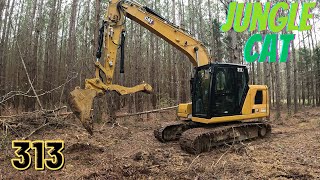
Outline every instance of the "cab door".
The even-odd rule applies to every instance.
[[[211,113],[212,117],[226,116],[231,115],[238,114],[238,109],[239,94],[237,88],[237,84],[236,80],[239,80],[236,77],[237,68],[233,66],[217,66],[214,70],[213,83],[214,85],[212,89],[211,108]]]
[[[193,86],[192,107],[193,117],[195,117],[208,118],[209,114],[210,103],[211,87],[212,78],[211,77],[211,67],[207,66],[198,69],[196,72],[193,84]]]

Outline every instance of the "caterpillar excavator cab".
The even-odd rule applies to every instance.
[[[209,118],[223,116],[240,115],[241,111],[246,95],[246,91],[244,91],[248,89],[248,74],[247,70],[245,66],[228,64],[212,64],[200,67],[196,71],[195,79],[192,84],[194,89],[193,96],[193,107],[192,111],[193,113],[193,117]]]
[[[154,131],[154,135],[159,141],[163,142],[179,140],[182,149],[195,154],[211,150],[214,147],[222,144],[251,139],[268,135],[271,131],[271,126],[266,122],[261,120],[269,116],[268,93],[268,88],[264,85],[248,85],[249,79],[247,67],[243,65],[223,63],[213,63],[205,46],[183,29],[171,23],[153,10],[136,2],[124,0],[110,0],[108,10],[105,16],[103,26],[100,30],[99,47],[97,52],[96,71],[96,77],[85,81],[85,89],[77,87],[71,92],[70,107],[90,134],[93,134],[93,122],[91,116],[92,103],[94,98],[110,91],[115,91],[120,95],[130,94],[139,92],[152,93],[152,87],[145,83],[132,87],[126,87],[119,85],[113,83],[113,79],[117,57],[117,51],[121,47],[120,68],[120,73],[124,73],[124,56],[125,26],[126,18],[131,19],[166,41],[186,55],[194,66],[193,77],[190,81],[191,86],[192,103],[179,104],[177,114],[181,120],[165,124]],[[102,52],[104,48],[104,62],[100,62]]]

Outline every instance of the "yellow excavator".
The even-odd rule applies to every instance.
[[[247,67],[243,65],[223,63],[212,63],[206,47],[187,32],[181,28],[175,25],[151,9],[136,2],[124,0],[110,0],[107,13],[104,18],[103,26],[100,30],[99,46],[97,54],[95,78],[85,80],[85,89],[76,88],[71,92],[70,105],[73,112],[80,120],[82,124],[89,133],[93,135],[93,121],[91,115],[91,110],[94,98],[107,92],[115,91],[120,95],[125,95],[139,92],[152,93],[152,87],[148,84],[141,84],[134,87],[124,87],[119,85],[113,84],[113,80],[116,63],[118,49],[121,49],[120,66],[120,73],[124,73],[124,56],[125,26],[126,18],[131,19],[166,41],[186,55],[194,66],[193,76],[190,81],[191,87],[192,103],[179,104],[177,113],[181,120],[163,125],[154,131],[154,135],[159,141],[164,142],[179,140],[182,149],[190,153],[196,154],[209,151],[215,146],[252,139],[269,135],[271,131],[271,126],[265,120],[269,115],[268,87],[264,85],[248,85],[249,79]],[[104,64],[100,62],[102,49],[104,49]]]

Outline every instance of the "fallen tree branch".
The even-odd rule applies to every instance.
[[[178,108],[178,106],[173,106],[171,107],[163,108],[154,110],[141,112],[129,114],[119,115],[114,118],[117,118],[126,117],[140,115],[146,114],[159,112],[169,110]]]
[[[0,104],[2,104],[8,100],[16,96],[26,96],[31,90],[31,88],[29,88],[26,92],[20,91],[11,91],[0,98],[1,100],[0,99]]]
[[[67,108],[67,106],[63,106],[52,110],[46,110],[40,111],[28,112],[20,114],[7,116],[0,116],[0,119],[8,119],[13,118],[33,116],[38,115],[39,117],[43,116],[48,117],[52,117],[67,116],[73,114],[73,112],[57,113],[55,113],[61,110]],[[130,114],[126,114],[115,116],[115,118],[129,117],[132,116],[141,115],[146,114],[159,112],[174,109],[178,107],[179,106],[173,106],[171,107],[164,108],[153,110],[147,111],[135,113]]]
[[[0,119],[7,119],[23,117],[28,117],[37,116],[42,117],[40,116],[47,117],[51,117],[62,116],[72,114],[72,112],[66,113],[56,114],[56,112],[67,108],[67,106],[64,106],[57,108],[53,110],[40,110],[31,112],[27,112],[19,114],[7,116],[0,116]]]
[[[25,92],[21,91],[12,91],[1,97],[0,104],[2,104],[10,99],[14,98],[16,96],[21,96],[29,98],[36,98],[36,96],[34,95],[28,95],[31,90],[31,88],[29,88],[29,90]],[[73,76],[64,83],[59,86],[47,91],[37,94],[38,97],[44,96],[53,92],[63,87],[78,76],[77,72],[76,74],[75,72],[74,76]]]
[[[34,119],[38,117],[55,117],[64,116],[72,114],[72,112],[62,113],[56,113],[62,110],[67,108],[67,106],[63,106],[58,108],[57,108],[53,110],[45,110],[39,111],[27,112],[20,114],[13,115],[7,116],[0,116],[0,119],[8,119],[21,118]]]
[[[234,145],[234,144],[236,141],[235,137],[235,133],[234,128],[232,128],[233,132],[233,137],[234,135],[233,141],[229,148],[228,147],[227,151],[224,152],[217,161],[216,163],[213,162],[211,166],[211,169],[213,169],[213,167],[216,167],[222,158],[228,153],[229,153],[229,152]]]
[[[117,122],[118,123],[114,123],[111,128],[111,129],[115,127],[116,126],[118,126],[127,130],[129,129],[129,128],[122,126]]]
[[[35,133],[41,129],[48,125],[50,125],[50,123],[45,123],[43,124],[34,130],[28,135],[23,138],[23,140],[26,140],[27,139]]]
[[[19,114],[7,116],[0,116],[0,119],[7,119],[21,117],[32,115],[41,113],[43,111],[34,111],[32,112],[27,112]]]
[[[131,116],[140,115],[151,113],[153,113],[169,110],[177,108],[179,106],[174,106],[172,107],[163,108],[149,111],[147,111],[141,112],[129,114],[126,114],[115,116],[115,118],[127,117]],[[73,114],[73,112],[64,112],[66,113],[60,113],[56,115],[58,116],[67,116]],[[22,115],[8,116],[0,116],[0,120],[2,118],[7,118],[19,116],[23,116],[25,114],[20,114]],[[61,107],[64,108],[68,108],[65,106]],[[53,117],[49,115],[48,115],[48,117]]]
[[[188,168],[189,171],[190,169],[193,164],[200,156],[199,154],[197,157],[193,159],[193,160],[190,164]]]
[[[47,116],[45,117],[58,117],[67,116],[73,114],[73,112],[68,112],[64,113],[52,114],[45,115]]]
[[[57,118],[59,115],[59,111],[68,107],[64,106],[63,106],[53,110],[49,110],[37,111],[19,114],[20,115],[4,116],[0,116],[0,125],[7,127],[11,129],[11,132],[13,132],[21,138],[25,140],[27,139],[38,132],[45,127],[57,124],[58,125],[70,125],[75,126],[79,128],[77,125],[66,123],[59,118]]]
[[[66,109],[67,107],[68,106],[63,106],[58,108],[57,108],[53,110],[47,110],[44,112],[48,114],[49,113],[55,113],[63,109]]]
[[[28,72],[27,69],[24,59],[23,59],[19,44],[16,40],[17,46],[17,47],[20,57],[21,61],[27,77],[28,81],[33,92],[36,97],[38,104],[41,110],[43,110],[43,107],[40,101],[39,96],[38,96],[31,80]]]
[[[51,90],[38,94],[33,85],[33,81],[31,81],[26,65],[24,60],[23,57],[19,43],[17,40],[15,40],[19,54],[19,56],[26,74],[30,87],[26,92],[20,91],[12,91],[8,93],[1,97],[0,98],[0,105],[7,101],[8,100],[16,96],[22,96],[32,98],[36,98],[38,104],[41,110],[44,110],[40,100],[39,97],[53,92],[62,87],[63,87],[72,80],[78,76],[78,73],[77,73],[66,82],[58,87],[55,88]],[[12,23],[10,23],[10,26],[13,31],[14,29]],[[34,95],[28,95],[31,90],[32,90]]]

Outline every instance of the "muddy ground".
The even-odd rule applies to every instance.
[[[13,156],[13,150],[9,147],[3,147],[0,156],[0,179],[128,179],[320,179],[320,108],[309,108],[287,119],[283,118],[283,123],[272,121],[272,135],[268,138],[244,142],[233,146],[227,145],[218,148],[210,152],[199,155],[190,155],[181,150],[177,142],[161,143],[156,140],[153,135],[153,130],[162,123],[175,119],[174,111],[150,115],[140,118],[136,117],[126,118],[118,120],[120,126],[113,126],[109,124],[95,124],[95,135],[91,138],[74,118],[61,119],[65,123],[52,125],[45,127],[30,137],[29,140],[46,139],[61,139],[65,141],[65,165],[62,170],[55,172],[47,170],[38,172],[31,168],[27,171],[19,172],[11,166],[10,160]]]

